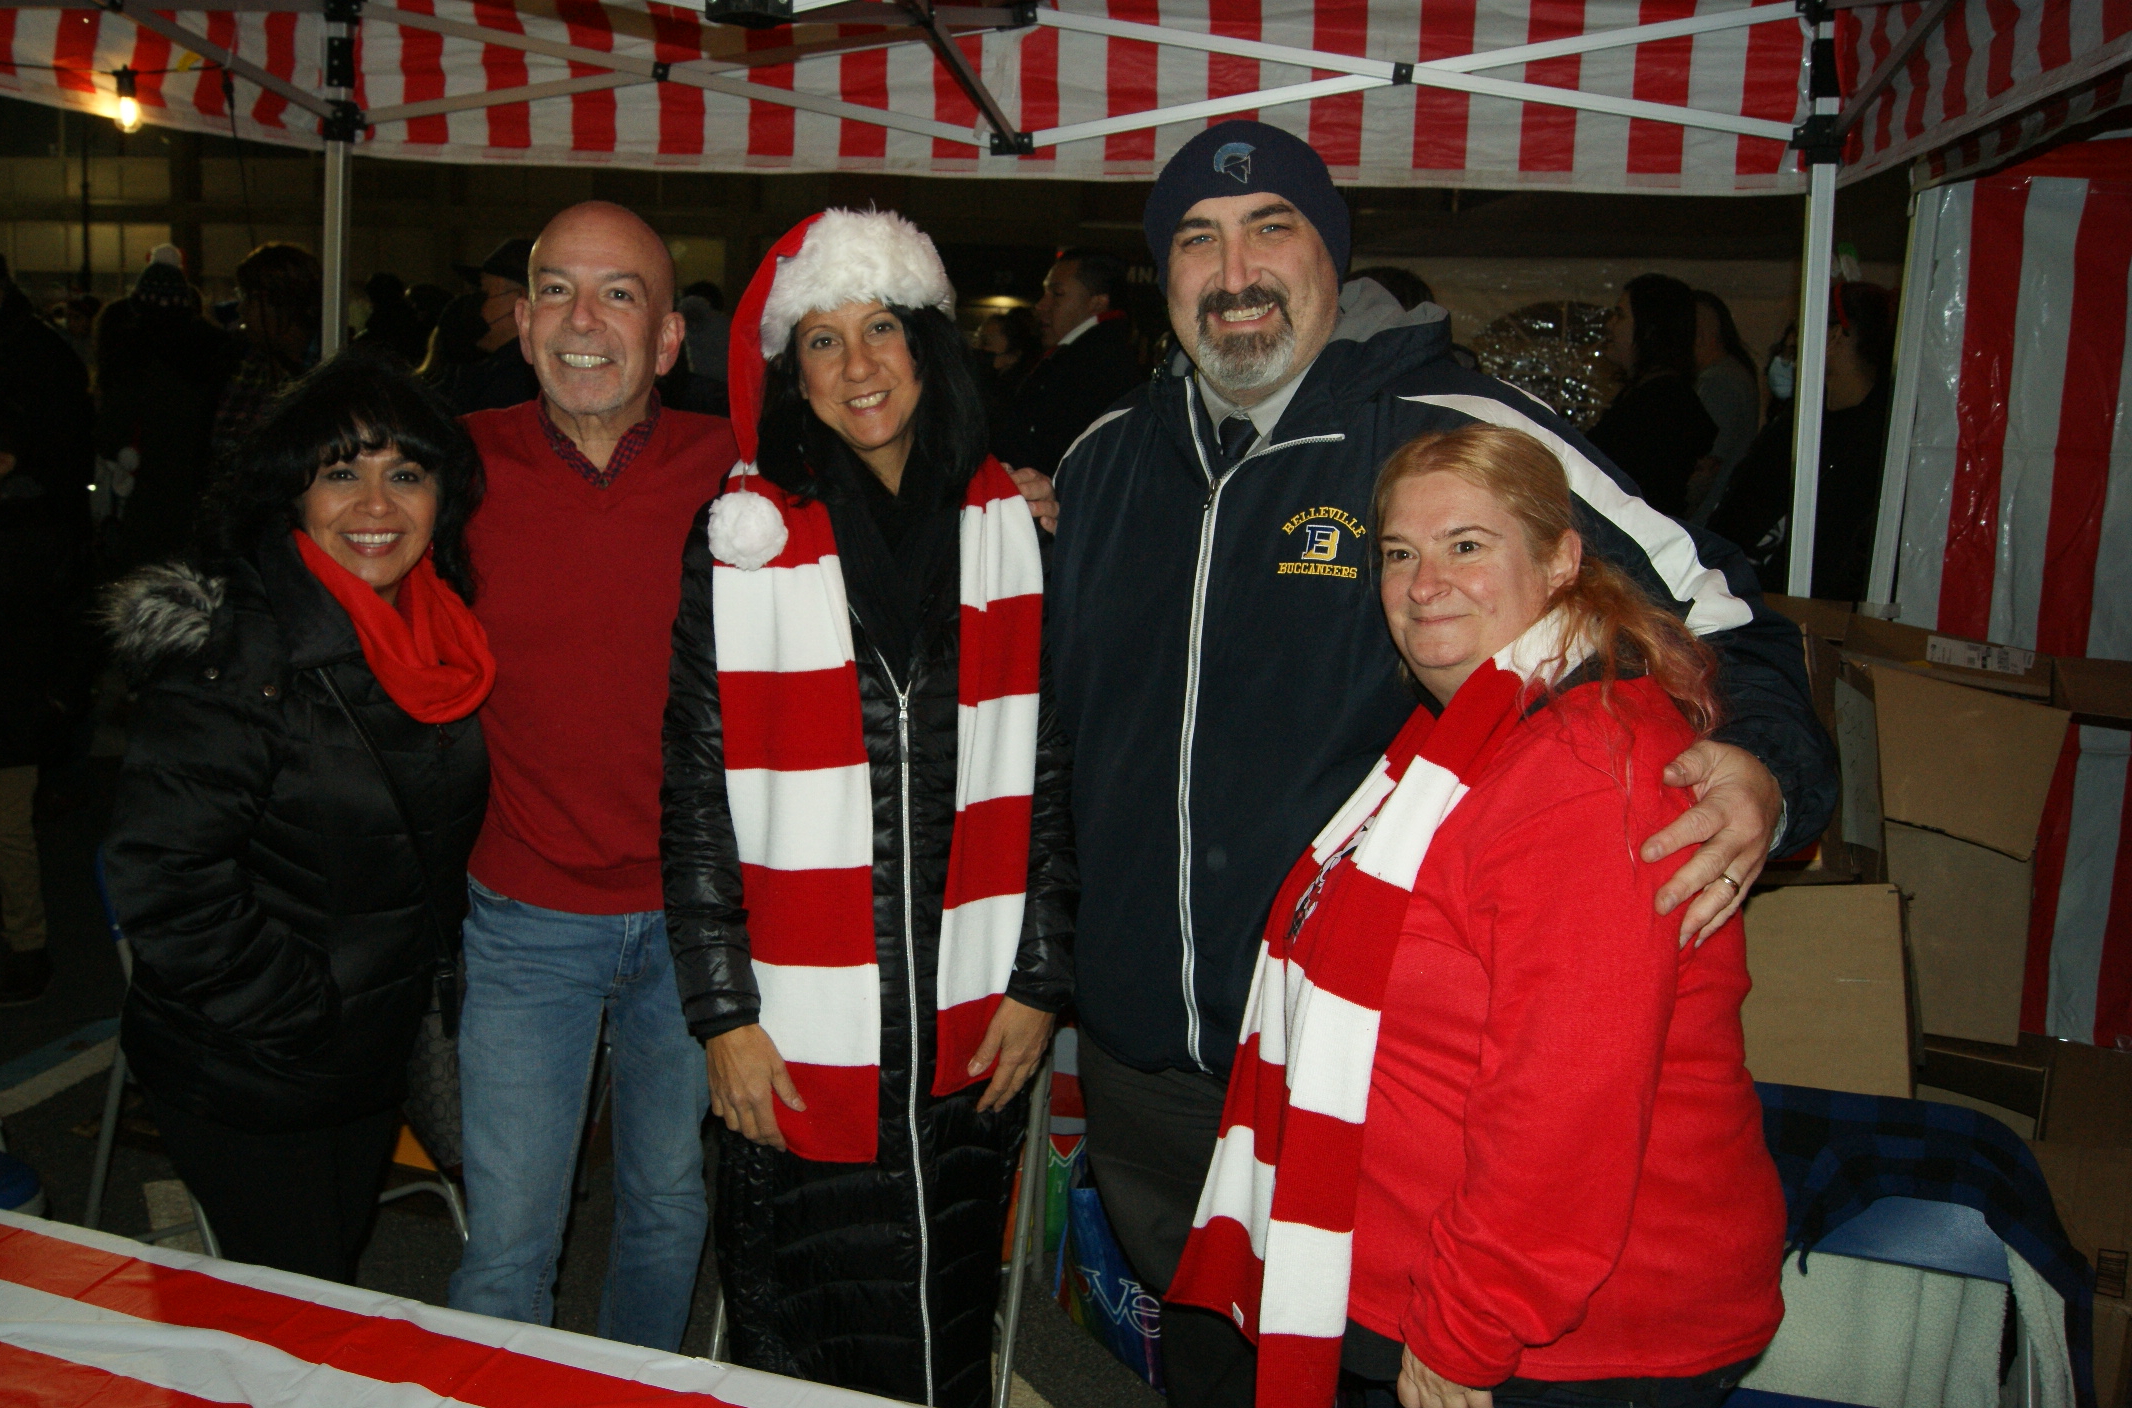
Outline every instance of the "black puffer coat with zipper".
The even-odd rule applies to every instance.
[[[404,1096],[406,1063],[448,944],[455,945],[465,905],[464,866],[485,812],[489,767],[477,718],[430,726],[412,719],[388,697],[364,661],[352,622],[279,533],[248,558],[203,570],[180,565],[142,569],[115,588],[107,609],[117,656],[140,688],[104,851],[109,890],[135,960],[120,1037],[137,1077],[160,1098],[207,1118],[260,1133],[330,1128],[397,1105]],[[353,728],[348,710],[368,729],[419,831],[419,855],[384,780]],[[442,912],[433,917],[425,897],[424,866]]]
[[[907,667],[890,669],[864,621],[872,613],[859,577],[846,572],[874,812],[873,873],[881,1010],[879,1159],[873,1164],[820,1164],[753,1144],[722,1129],[715,1240],[738,1364],[946,1408],[975,1408],[986,1401],[1005,1208],[1027,1108],[1022,1099],[987,1115],[975,1111],[983,1083],[939,1099],[932,1095],[939,929],[954,815],[959,647],[958,575],[952,538],[931,575]],[[663,849],[668,928],[685,1015],[693,1034],[704,1039],[755,1021],[759,1010],[725,783],[705,513],[688,537],[666,720]],[[1070,948],[1078,891],[1068,807],[1069,763],[1046,678],[1040,713],[1027,903],[1010,997],[1041,1010],[1058,1011],[1070,997]],[[854,509],[832,502],[832,522],[842,544]],[[904,933],[905,882],[910,888],[911,931]],[[907,769],[909,830],[902,828]]]

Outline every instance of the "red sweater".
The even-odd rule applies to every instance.
[[[683,548],[694,519],[737,457],[726,420],[664,408],[648,443],[607,489],[596,488],[557,456],[544,434],[536,401],[466,417],[486,469],[487,495],[468,532],[478,587],[475,605],[497,661],[496,685],[480,713],[493,773],[487,819],[468,866],[475,879],[501,894],[540,907],[587,914],[618,914],[661,909],[660,840],[661,735]]]
[[[1504,747],[1438,832],[1417,882],[1385,998],[1364,1143],[1350,1309],[1354,1321],[1404,1343],[1428,1366],[1454,1383],[1489,1387],[1510,1376],[1556,1381],[1697,1374],[1752,1357],[1771,1340],[1783,1315],[1779,1281],[1785,1209],[1744,1057],[1739,1008],[1748,988],[1742,923],[1736,918],[1700,948],[1677,947],[1679,916],[1657,917],[1652,896],[1691,851],[1650,866],[1635,860],[1636,845],[1689,806],[1686,793],[1662,786],[1662,767],[1694,739],[1677,711],[1648,680],[1617,684],[1614,698],[1635,739],[1601,709],[1597,685],[1575,689],[1541,712]]]

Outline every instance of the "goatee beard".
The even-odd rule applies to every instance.
[[[1236,293],[1214,288],[1201,299],[1199,310],[1201,333],[1195,359],[1201,371],[1220,391],[1249,393],[1281,384],[1291,372],[1296,340],[1295,329],[1288,316],[1286,298],[1274,290],[1255,285]],[[1220,313],[1271,304],[1281,314],[1277,330],[1221,335]]]

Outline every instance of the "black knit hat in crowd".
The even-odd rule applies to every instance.
[[[1349,260],[1350,220],[1346,204],[1339,194],[1321,157],[1303,140],[1283,130],[1257,121],[1231,120],[1202,131],[1174,155],[1161,172],[1145,207],[1144,230],[1156,266],[1158,286],[1166,282],[1168,252],[1178,224],[1194,205],[1205,199],[1259,193],[1275,194],[1289,201],[1318,231],[1338,272],[1344,277]]]
[[[136,303],[161,308],[197,310],[200,305],[199,295],[186,278],[181,268],[168,262],[157,261],[147,264],[137,277],[129,294]]]

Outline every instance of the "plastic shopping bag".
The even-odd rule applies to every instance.
[[[1073,1320],[1087,1329],[1118,1358],[1158,1392],[1163,1388],[1159,1347],[1159,1300],[1138,1283],[1109,1225],[1098,1194],[1087,1175],[1085,1153],[1076,1143],[1064,1185],[1065,1223],[1055,1274],[1055,1292]]]

